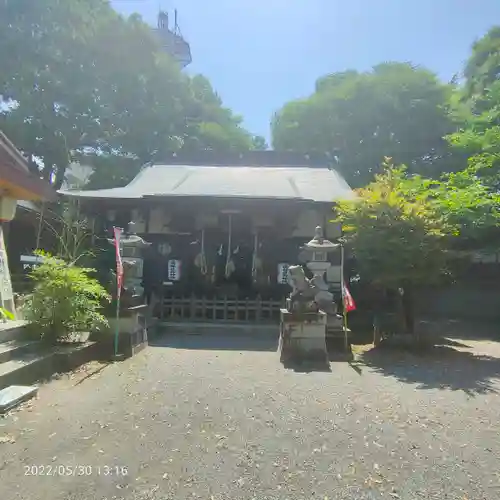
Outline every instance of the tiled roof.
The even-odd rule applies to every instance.
[[[62,194],[84,198],[137,199],[151,197],[204,197],[307,200],[317,202],[330,202],[355,198],[353,191],[338,172],[330,168],[245,166],[163,165],[153,165],[144,168],[128,186],[116,188],[96,190],[60,191]]]

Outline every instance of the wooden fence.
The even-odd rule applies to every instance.
[[[227,296],[207,297],[200,297],[192,296],[184,297],[168,296],[161,301],[160,317],[164,320],[179,321],[204,321],[255,322],[278,323],[280,318],[280,308],[284,307],[284,301],[255,299],[239,299]]]

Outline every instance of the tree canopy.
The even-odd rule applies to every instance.
[[[500,39],[500,27],[494,27],[485,36],[474,43],[472,47],[472,53],[465,66],[464,73],[465,80],[463,86],[457,91],[456,111],[464,125],[459,131],[449,136],[449,140],[454,149],[461,152],[468,157],[468,170],[494,191],[500,187]]]
[[[496,189],[491,189],[486,180],[477,173],[477,168],[472,166],[461,171],[444,175],[439,182],[432,181],[431,186],[425,187],[425,179],[421,189],[426,189],[427,196],[431,199],[435,210],[447,229],[449,235],[453,237],[453,245],[454,249],[473,250],[497,249],[500,242],[500,236],[498,232],[500,225],[500,195]]]
[[[276,113],[272,123],[272,145],[279,150],[326,153],[337,162],[338,168],[352,186],[359,187],[368,184],[380,170],[384,156],[391,156],[396,163],[405,163],[410,171],[436,175],[451,168],[450,148],[444,137],[456,129],[454,117],[449,108],[450,96],[453,90],[452,86],[441,83],[432,72],[406,63],[384,63],[374,67],[370,72],[360,73],[354,70],[328,75],[317,80],[314,93],[308,98],[288,103]]]
[[[62,182],[65,169],[71,160],[80,160],[97,167],[96,175],[103,184],[124,183],[143,163],[162,159],[166,154],[184,149],[189,151],[207,149],[242,151],[259,147],[261,143],[241,126],[241,119],[224,106],[206,78],[199,76],[190,78],[182,73],[176,64],[161,48],[150,28],[136,14],[125,20],[103,0],[0,0],[0,41],[2,48],[0,56],[0,95],[3,101],[0,113],[0,126],[33,161],[33,169],[40,169],[46,179],[56,177],[58,185]]]
[[[437,274],[431,259],[424,254],[440,248],[477,250],[497,247],[500,241],[497,236],[500,220],[500,27],[495,27],[473,45],[471,55],[464,68],[464,81],[460,84],[442,84],[432,72],[404,63],[384,63],[363,74],[352,70],[325,76],[317,80],[315,91],[309,98],[288,103],[277,113],[272,124],[273,145],[278,149],[306,152],[317,151],[329,154],[351,185],[360,189],[360,203],[342,205],[341,215],[348,228],[354,228],[354,232],[347,237],[365,264],[365,276],[375,273],[372,279],[395,283],[403,277],[411,281]],[[388,167],[381,159],[388,156],[396,164],[406,164],[404,168]],[[435,225],[440,228],[440,238],[436,239]],[[425,268],[419,268],[419,263],[427,262]]]
[[[500,223],[500,194],[488,188],[473,168],[443,175],[441,179],[436,180],[409,174],[405,166],[394,167],[389,158],[381,165],[382,173],[376,175],[375,180],[363,188],[357,190],[358,199],[340,204],[336,209],[345,234],[345,240],[354,253],[360,272],[367,281],[390,288],[400,287],[404,282],[421,285],[439,281],[444,271],[449,271],[446,265],[449,256],[453,256],[457,250],[480,250],[497,247],[500,241],[498,230]]]
[[[343,228],[345,241],[354,254],[360,274],[369,282],[388,288],[397,288],[408,282],[415,284],[425,284],[437,280],[445,269],[444,250],[445,238],[448,228],[436,210],[430,195],[430,181],[417,177],[408,176],[405,167],[394,167],[388,157],[381,167],[382,173],[376,175],[374,181],[357,191],[358,199],[353,201],[340,203],[336,210]]]
[[[463,94],[466,99],[472,99],[480,101],[487,93],[492,84],[498,81],[500,73],[500,26],[494,26],[487,33],[472,45],[472,52],[466,63],[463,75],[465,79]]]

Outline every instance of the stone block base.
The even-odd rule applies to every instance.
[[[118,323],[119,334],[118,341],[118,353],[120,357],[128,358],[138,353],[148,346],[148,327],[145,313],[147,309],[147,305],[142,305],[129,308],[121,313]],[[110,335],[108,335],[109,343],[114,355],[114,333],[117,326],[117,322],[116,318],[109,318],[110,330]]]
[[[285,366],[308,365],[312,365],[319,368],[329,368],[329,359],[326,344],[326,326],[327,316],[324,312],[306,313],[298,315],[283,309],[281,312],[281,317],[280,340],[279,344],[280,360]]]
[[[37,395],[38,390],[38,386],[20,386],[14,385],[9,387],[5,388],[0,391],[0,414],[6,413],[8,411],[16,407],[23,402]]]

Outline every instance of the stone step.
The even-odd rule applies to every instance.
[[[49,379],[55,373],[68,372],[83,364],[95,359],[100,359],[99,343],[94,342],[90,342],[83,344],[79,343],[48,347],[41,343],[35,342],[36,343],[15,354],[13,358],[0,364],[0,391],[5,388],[14,385],[30,385],[40,381]]]
[[[0,364],[0,390],[12,385],[29,385],[53,373],[54,361],[55,351],[36,351],[19,354],[13,359]]]
[[[273,337],[279,335],[279,324],[267,323],[247,323],[215,321],[206,323],[202,322],[187,321],[183,322],[165,321],[156,325],[160,334],[173,334],[177,335],[181,334],[194,335],[224,335],[237,336],[248,335],[252,336],[256,335],[269,336]]]
[[[0,364],[7,362],[11,360],[28,352],[33,351],[39,349],[40,345],[40,341],[20,340],[11,340],[1,343],[0,344]]]
[[[36,395],[38,391],[38,386],[10,386],[1,390],[0,391],[0,414],[4,413],[16,407],[20,404],[30,399]]]
[[[9,342],[7,341],[25,339],[27,336],[27,330],[28,322],[23,320],[18,320],[14,321],[8,321],[4,323],[0,321],[0,343]]]

